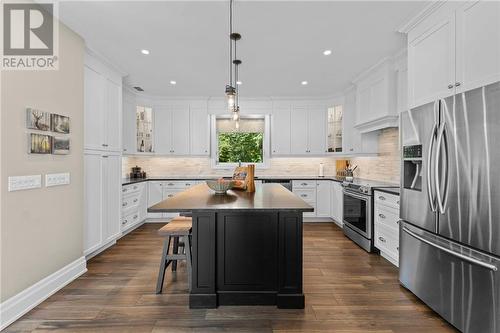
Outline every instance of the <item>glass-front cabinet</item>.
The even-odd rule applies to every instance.
[[[342,146],[343,126],[342,122],[343,116],[343,105],[336,105],[328,108],[328,152],[333,153],[338,152],[342,152]]]
[[[137,152],[153,152],[153,115],[152,108],[143,106],[137,106],[136,111],[137,145]]]

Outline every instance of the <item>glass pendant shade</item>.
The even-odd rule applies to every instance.
[[[229,111],[233,111],[235,110],[236,92],[235,88],[229,85],[226,85],[226,91],[225,89],[227,103],[228,109]]]

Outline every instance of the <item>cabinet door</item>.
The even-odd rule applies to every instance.
[[[209,127],[210,125],[208,113],[206,108],[198,107],[194,108],[190,108],[190,127],[189,131],[190,139],[190,155],[209,155],[209,144],[210,140],[209,133]]]
[[[291,113],[291,148],[291,153],[300,155],[308,153],[308,145],[307,141],[308,139],[307,135],[308,127],[307,123],[308,119],[307,111],[306,107],[293,107]]]
[[[343,111],[343,127],[342,138],[343,152],[350,154],[358,152],[360,144],[360,135],[357,129],[354,128],[355,123],[356,119],[356,93],[354,89],[345,95],[345,99]]]
[[[327,118],[326,109],[322,107],[315,107],[313,108],[309,108],[308,113],[308,119],[307,123],[308,131],[308,150],[309,154],[325,154],[327,151],[326,147],[327,137],[326,131],[327,125]]]
[[[171,130],[172,126],[172,122],[171,111],[166,107],[154,107],[154,134],[155,140],[154,149],[157,154],[172,154],[171,141],[172,135]]]
[[[273,113],[271,119],[271,135],[272,155],[289,155],[291,152],[291,120],[290,107],[283,107],[279,108],[274,108]]]
[[[190,132],[189,130],[190,126],[189,107],[185,106],[181,107],[172,107],[172,121],[171,125],[172,143],[172,154],[179,155],[189,155],[190,140]]]
[[[500,80],[500,2],[496,1],[469,1],[458,9],[456,13],[456,29],[457,51],[456,55],[457,63],[457,81],[460,85],[457,88],[457,92],[466,91],[492,83]]]
[[[316,200],[316,217],[331,217],[331,192],[330,185],[331,181],[324,180],[326,181],[317,181],[317,186],[316,191],[317,189]]]
[[[84,68],[84,147],[87,149],[105,149],[105,140],[104,133],[105,119],[104,115],[105,91],[105,78],[99,73],[86,66]]]
[[[123,101],[122,124],[123,122],[122,131],[122,136],[123,152],[127,154],[133,154],[137,152],[137,143],[136,145],[137,137],[137,122],[136,107],[134,99],[128,97],[124,97]]]
[[[356,97],[356,111],[355,124],[360,124],[365,122],[364,116],[371,114],[371,87],[368,85],[364,85],[366,86],[358,87]]]
[[[122,111],[121,104],[122,106],[121,95],[121,86],[118,84],[106,78],[106,104],[105,115],[106,119],[105,123],[106,149],[111,151],[115,151],[117,152],[121,151],[121,115]]]
[[[408,50],[408,57],[409,101],[411,108],[431,102],[439,98],[446,97],[454,93],[455,73],[455,14],[453,13],[445,17],[420,35],[409,41]]]
[[[331,211],[331,216],[335,221],[338,225],[342,226],[343,224],[343,196],[341,183],[337,182],[333,181],[335,182],[332,182],[332,188]]]
[[[84,254],[87,255],[98,249],[102,243],[103,239],[102,231],[103,227],[103,213],[102,178],[103,180],[101,161],[102,163],[101,153],[84,153],[84,192],[85,214],[84,243]]]
[[[104,226],[103,230],[104,234],[104,241],[105,243],[117,238],[120,231],[121,219],[121,160],[121,156],[117,155],[103,155],[103,175],[105,175],[103,179],[103,193],[104,201],[103,199],[104,209]]]
[[[163,189],[162,182],[155,181],[151,181],[149,182],[148,183],[148,207],[150,207],[162,201],[163,199]]]

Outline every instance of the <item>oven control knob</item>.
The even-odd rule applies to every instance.
[[[363,186],[361,187],[360,188],[360,192],[363,193],[367,194],[368,192],[368,188]]]

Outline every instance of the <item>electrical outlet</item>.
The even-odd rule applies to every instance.
[[[68,173],[59,173],[55,174],[46,174],[45,177],[45,186],[48,187],[63,185],[66,185],[70,183],[70,174]]]
[[[41,175],[30,175],[28,176],[12,176],[8,178],[8,191],[14,191],[32,189],[37,188],[41,188]]]

